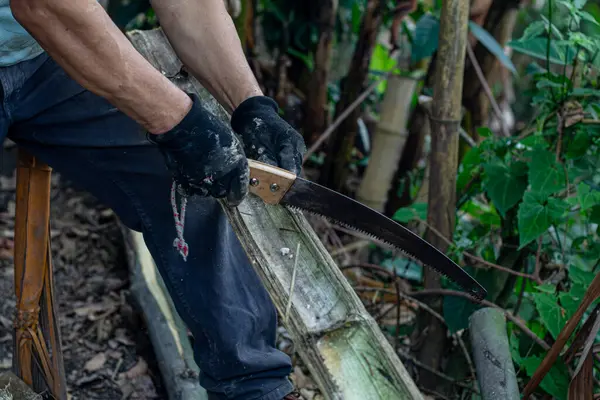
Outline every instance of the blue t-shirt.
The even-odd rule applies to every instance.
[[[15,64],[22,61],[34,58],[44,51],[35,40],[14,18],[10,10],[9,3],[11,0],[0,0],[0,66],[6,66]]]

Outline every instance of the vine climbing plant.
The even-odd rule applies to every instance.
[[[555,340],[567,321],[574,313],[598,270],[600,255],[600,159],[599,155],[600,135],[600,91],[598,87],[597,72],[600,65],[600,37],[582,30],[583,25],[595,27],[599,22],[584,9],[586,1],[548,1],[548,14],[526,28],[522,36],[510,44],[513,49],[538,59],[525,70],[531,82],[531,106],[536,112],[529,126],[510,137],[498,137],[486,128],[478,130],[483,140],[467,154],[460,166],[458,184],[458,225],[453,248],[455,258],[467,251],[490,263],[497,263],[521,275],[494,269],[479,269],[473,273],[488,289],[493,300],[526,320],[528,328],[541,339]],[[546,351],[516,329],[511,329],[512,355],[524,380],[531,376],[539,366]],[[570,378],[567,366],[559,360],[541,383],[541,389],[559,399],[566,399]],[[446,298],[446,318],[455,330],[465,327],[467,317],[474,308],[461,299]],[[449,314],[458,305],[466,312],[458,317]]]

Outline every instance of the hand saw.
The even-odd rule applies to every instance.
[[[432,245],[406,228],[380,213],[346,196],[315,183],[297,176],[289,171],[249,159],[250,178],[249,187],[249,192],[259,197],[267,204],[283,204],[318,215],[325,217],[335,223],[364,233],[382,241],[413,257],[452,280],[474,297],[480,300],[486,298],[487,292],[478,282],[459,266]]]

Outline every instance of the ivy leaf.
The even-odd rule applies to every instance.
[[[584,7],[588,0],[573,0],[573,5],[579,10],[583,8]]]
[[[547,198],[536,192],[529,191],[524,194],[523,202],[519,205],[518,216],[518,225],[520,237],[520,249],[536,239],[548,229],[553,223],[557,223],[564,214],[568,207],[568,203],[556,198]]]
[[[482,307],[481,305],[474,303],[467,299],[455,296],[444,296],[443,303],[443,309],[444,319],[450,332],[454,333],[469,327],[469,317],[476,311]],[[496,295],[495,286],[496,280],[496,275],[493,270],[484,270],[480,269],[474,270],[468,266],[465,270],[475,278],[488,292],[490,298]],[[451,288],[457,285],[451,284]]]
[[[479,147],[474,147],[467,151],[467,152],[464,156],[460,166],[459,167],[459,172],[457,178],[457,191],[460,192],[464,191],[468,183],[472,180],[473,176],[480,171],[481,159],[480,155],[481,151]]]
[[[409,207],[399,208],[395,213],[392,218],[397,221],[405,223],[409,222],[413,220],[417,217],[423,220],[427,220],[427,203],[416,203]]]
[[[488,138],[493,136],[493,133],[490,128],[486,127],[480,127],[478,128],[477,129],[477,134],[481,137]]]
[[[565,188],[566,181],[565,173],[561,165],[557,162],[553,153],[541,147],[536,147],[530,153],[532,158],[529,167],[529,183],[533,191],[543,196],[551,195]]]
[[[551,284],[550,284],[546,283],[548,284],[544,284],[537,286],[536,285],[536,290],[537,290],[543,293],[552,294],[556,293],[556,286]]]
[[[591,144],[588,132],[585,130],[579,130],[570,142],[567,151],[566,156],[571,159],[579,158],[585,155],[587,151]]]
[[[558,400],[567,400],[567,393],[570,381],[569,373],[565,365],[559,359],[552,367],[540,384],[541,388]],[[523,359],[521,364],[525,369],[528,375],[532,376],[542,362],[542,356],[532,356]]]
[[[569,292],[563,292],[559,294],[560,303],[566,312],[565,318],[568,319],[575,313],[579,306],[582,298],[573,294],[575,293]]]
[[[580,268],[573,266],[569,267],[569,278],[575,283],[583,285],[586,289],[591,283],[595,277],[595,275],[593,272],[585,271]]]
[[[527,180],[524,173],[522,164],[513,164],[509,167],[499,162],[495,162],[484,165],[485,175],[484,183],[487,193],[502,216],[505,216],[506,212],[518,203],[523,196],[527,187]]]
[[[510,349],[511,355],[513,359],[516,363],[520,365],[522,362],[522,358],[520,354],[519,347],[519,340],[517,336],[516,336],[514,332],[511,332],[511,335],[509,341],[510,345]]]
[[[591,190],[590,186],[582,182],[577,185],[577,195],[578,201],[581,207],[581,210],[584,211],[593,207],[600,204],[600,192]]]
[[[445,296],[443,302],[444,319],[450,332],[452,334],[468,327],[469,325],[469,317],[476,311],[481,308],[481,306],[462,298],[454,296]]]
[[[556,296],[541,292],[543,293],[535,293],[532,295],[541,320],[551,334],[556,339],[563,327],[567,321],[566,315],[566,311],[559,305],[557,296]]]

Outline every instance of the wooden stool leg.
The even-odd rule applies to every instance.
[[[15,289],[17,304],[15,323],[14,372],[38,393],[45,391],[60,400],[66,399],[66,386],[58,322],[54,294],[49,228],[50,206],[51,168],[25,152],[20,151],[17,168],[16,206],[15,229]]]

